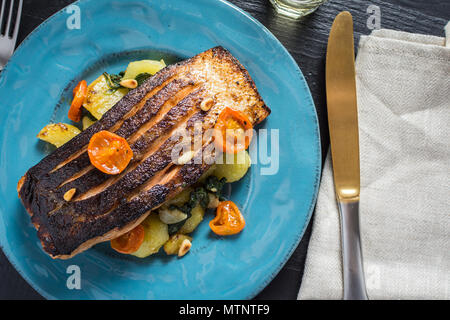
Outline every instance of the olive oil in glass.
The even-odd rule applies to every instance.
[[[299,18],[307,15],[311,13],[317,9],[322,3],[326,2],[326,0],[270,0],[270,1],[278,12],[286,16],[293,18]]]

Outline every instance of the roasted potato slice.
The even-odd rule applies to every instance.
[[[168,226],[159,220],[158,214],[152,213],[143,221],[142,225],[145,231],[144,241],[138,250],[131,254],[139,258],[143,258],[153,254],[157,253],[160,249],[169,239]]]
[[[244,150],[234,155],[234,159],[232,158],[233,161],[226,161],[226,154],[223,155],[224,159],[223,160],[224,164],[217,164],[213,175],[217,176],[220,179],[225,178],[228,183],[234,182],[239,180],[243,178],[251,165],[251,160],[249,154],[246,150]],[[226,163],[231,162],[233,163]]]
[[[49,124],[44,127],[39,133],[37,137],[42,140],[51,143],[57,147],[61,146],[70,140],[81,132],[78,128],[72,125],[61,123],[54,124]]]
[[[128,88],[120,88],[116,90],[112,90],[108,87],[107,82],[104,75],[101,75],[88,86],[87,91],[87,96],[85,101],[83,107],[91,113],[98,120],[112,107],[128,92]]]
[[[90,126],[96,122],[97,121],[93,120],[88,116],[84,116],[82,119],[82,121],[83,131],[90,127]]]
[[[184,234],[188,234],[193,232],[201,222],[203,219],[205,212],[205,210],[199,205],[198,205],[191,210],[191,217],[186,220],[186,221],[179,231],[179,233]]]
[[[169,255],[173,255],[178,254],[181,245],[185,239],[187,239],[192,242],[192,237],[190,237],[186,235],[177,233],[177,234],[172,235],[168,241],[164,244],[164,251]]]
[[[176,196],[167,202],[167,206],[174,205],[180,207],[184,204],[188,202],[190,198],[190,194],[192,190],[193,189],[189,187],[185,189]]]
[[[137,75],[138,75],[142,73],[147,73],[151,75],[155,74],[166,66],[165,62],[161,59],[160,61],[154,60],[143,60],[130,62],[127,68],[123,77],[123,79],[135,79]]]

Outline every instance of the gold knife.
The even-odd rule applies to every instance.
[[[342,264],[343,269],[344,299],[367,299],[362,260],[359,224],[360,171],[359,162],[359,143],[354,55],[353,21],[350,12],[344,11],[337,15],[333,23],[329,36],[326,60],[326,90],[329,128],[335,190],[340,214],[341,226]]]

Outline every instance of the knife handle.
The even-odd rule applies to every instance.
[[[366,291],[362,259],[359,223],[359,201],[349,202],[343,202],[339,201],[338,204],[341,219],[341,238],[343,265],[343,267],[344,300],[368,300]]]

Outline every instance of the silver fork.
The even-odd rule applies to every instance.
[[[12,55],[14,51],[18,33],[19,29],[21,15],[22,9],[22,4],[23,0],[19,0],[17,12],[17,16],[14,27],[12,26],[12,21],[14,4],[15,0],[11,0],[9,12],[4,34],[0,33],[0,70],[2,70]],[[5,5],[8,0],[3,0],[2,2],[0,14],[0,29],[4,22],[4,18],[6,18],[5,9]],[[12,27],[13,29],[11,38],[9,35]]]

